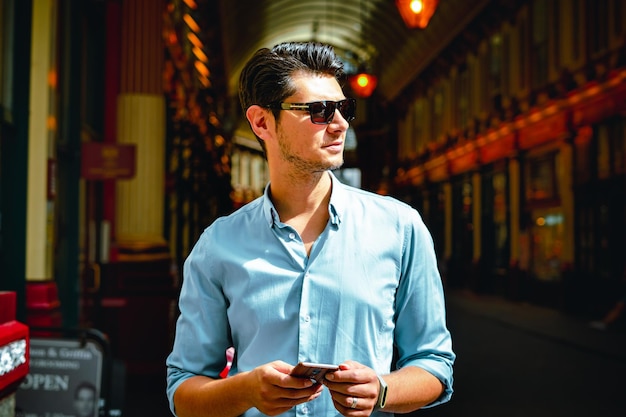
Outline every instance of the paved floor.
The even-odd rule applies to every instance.
[[[626,415],[626,399],[624,395],[626,368],[626,332],[620,327],[603,332],[590,328],[588,320],[574,317],[549,309],[522,303],[512,303],[497,297],[478,296],[471,293],[453,293],[448,296],[449,325],[453,336],[453,343],[458,356],[455,366],[455,394],[449,403],[435,408],[416,412],[411,416],[440,417],[589,417],[617,417]]]
[[[448,303],[453,305],[464,311],[495,322],[546,338],[551,339],[555,342],[570,344],[589,351],[626,361],[626,328],[623,320],[613,328],[605,331],[600,331],[591,327],[587,318],[576,317],[556,310],[525,303],[509,301],[500,297],[479,295],[466,291],[448,293]]]

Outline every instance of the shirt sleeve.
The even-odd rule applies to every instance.
[[[227,302],[223,294],[217,272],[212,267],[210,260],[211,250],[218,250],[215,245],[210,244],[210,235],[206,230],[186,259],[183,270],[183,281],[179,301],[180,314],[177,320],[173,349],[166,361],[167,369],[167,394],[171,410],[175,414],[173,399],[174,393],[180,384],[192,376],[202,375],[217,379],[226,364],[225,350],[232,345],[226,314]]]
[[[417,366],[431,373],[444,384],[445,389],[441,396],[427,408],[449,401],[453,391],[453,366],[455,355],[452,349],[451,336],[446,324],[446,314],[443,287],[437,265],[437,261],[431,236],[417,211],[411,209],[408,214],[400,213],[405,218],[409,218],[410,222],[405,226],[405,239],[402,260],[402,272],[396,299],[396,325],[395,336],[398,353],[397,368],[408,366]]]

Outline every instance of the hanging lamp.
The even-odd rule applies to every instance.
[[[368,72],[364,71],[360,71],[359,73],[352,75],[348,77],[348,81],[352,90],[358,97],[365,98],[371,96],[376,87],[378,80],[376,76]]]
[[[396,0],[395,2],[401,16],[407,27],[413,29],[417,28],[424,29],[426,28],[437,7],[439,0]]]

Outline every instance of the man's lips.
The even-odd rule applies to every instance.
[[[335,141],[323,146],[325,148],[341,148],[343,145],[343,141]]]

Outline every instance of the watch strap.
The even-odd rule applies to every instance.
[[[387,392],[388,387],[386,382],[384,380],[380,375],[377,375],[379,382],[379,393],[377,403],[375,409],[382,409],[386,406]]]

